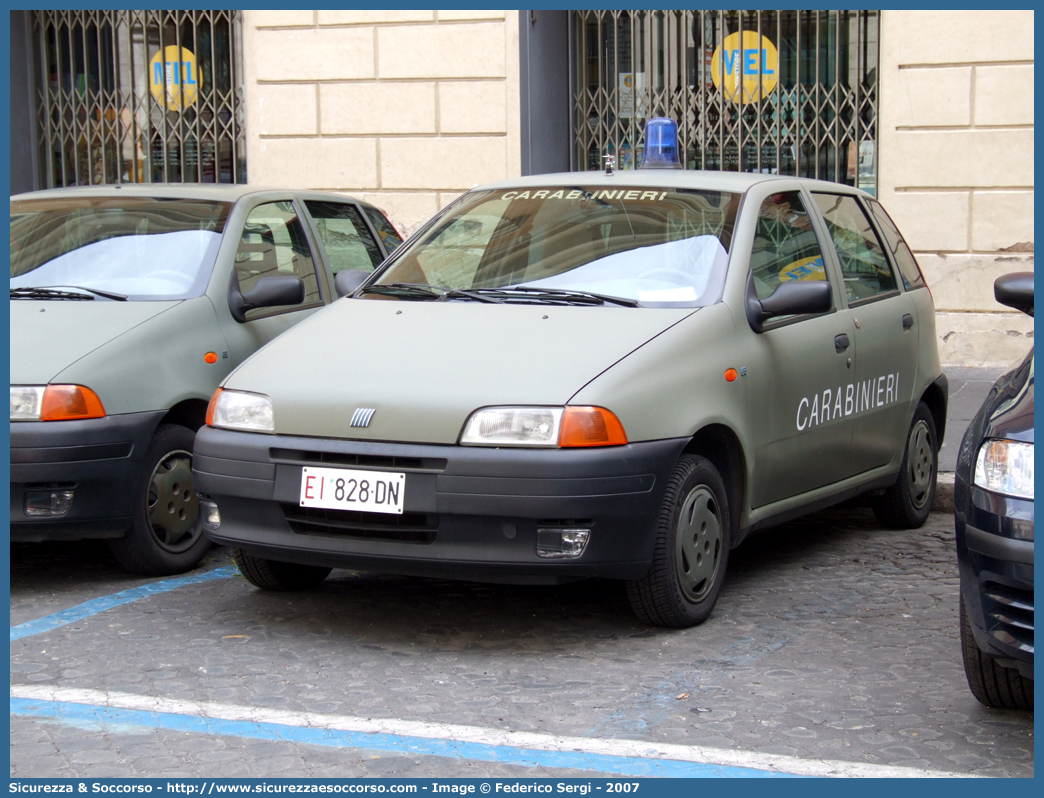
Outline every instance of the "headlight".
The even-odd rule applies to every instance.
[[[73,385],[49,385],[45,386],[10,386],[10,421],[38,421],[79,420],[105,417],[106,413],[100,399],[94,391],[83,386]]]
[[[980,447],[976,461],[974,475],[974,484],[990,491],[1018,498],[1034,499],[1034,463],[1033,444],[1006,440],[987,440]]]
[[[618,418],[610,411],[602,407],[500,407],[486,408],[475,411],[466,422],[460,440],[462,445],[540,447],[560,447],[564,448],[621,445],[628,443],[626,435]]]
[[[45,386],[11,386],[10,387],[10,421],[39,420],[40,412]]]
[[[274,432],[274,419],[272,403],[269,397],[263,395],[238,391],[218,389],[212,398],[207,412],[206,423],[214,427],[238,430],[268,432]]]

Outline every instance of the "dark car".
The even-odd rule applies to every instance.
[[[1034,508],[1034,354],[1032,349],[1022,362],[998,379],[964,436],[959,455],[955,483],[955,525],[961,587],[960,613],[963,660],[969,685],[977,700],[990,707],[1033,710],[1034,583],[1033,574]],[[1033,316],[1033,273],[1013,273],[997,279],[994,294],[999,302]]]

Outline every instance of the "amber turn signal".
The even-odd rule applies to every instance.
[[[208,426],[213,426],[214,413],[218,396],[224,390],[221,388],[217,388],[209,402],[205,416],[205,424]]]
[[[44,391],[41,404],[40,421],[63,420],[75,420],[100,418],[106,415],[103,405],[97,394],[88,388],[76,385],[48,385]]]
[[[207,364],[213,364],[217,362],[218,358],[217,354],[214,352],[208,352],[204,355],[204,359]]]
[[[566,406],[562,417],[559,438],[559,446],[564,448],[573,447],[610,446],[627,444],[627,438],[621,422],[610,410],[597,407]]]
[[[738,376],[738,371],[734,368],[729,368],[724,372],[724,376],[727,382],[734,382]]]

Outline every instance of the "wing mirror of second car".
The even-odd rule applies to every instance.
[[[747,316],[751,327],[755,332],[762,333],[764,323],[774,317],[823,313],[829,311],[833,305],[830,284],[824,280],[810,281],[796,280],[780,283],[770,296],[763,299],[758,299],[752,276],[748,279],[747,294]]]
[[[1034,316],[1034,285],[1032,272],[1017,272],[1004,275],[996,279],[994,286],[995,300],[1004,305]]]
[[[364,270],[350,269],[343,269],[335,275],[334,283],[335,285],[335,291],[339,298],[352,294],[372,273]]]
[[[233,318],[242,323],[246,321],[246,312],[255,308],[302,304],[305,296],[304,283],[300,277],[293,275],[264,276],[258,280],[250,291],[242,294],[237,283],[234,279],[229,292],[229,306]]]

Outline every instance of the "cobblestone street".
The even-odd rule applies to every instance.
[[[726,588],[710,621],[695,629],[672,631],[644,627],[634,618],[618,582],[582,582],[560,587],[514,587],[366,576],[338,570],[315,593],[275,594],[258,591],[237,575],[179,587],[11,642],[12,688],[89,689],[95,696],[118,693],[291,712],[462,725],[509,732],[534,732],[600,740],[633,740],[989,776],[1033,776],[1033,716],[985,709],[968,692],[960,660],[952,515],[937,513],[917,532],[882,531],[866,508],[843,508],[817,514],[753,538],[733,553]],[[255,740],[231,734],[154,727],[141,721],[12,715],[11,776],[377,776],[594,775],[591,770],[452,758],[284,740]],[[11,626],[146,583],[120,573],[101,544],[18,545],[12,548]],[[227,552],[218,549],[205,562],[209,569],[229,566]]]

